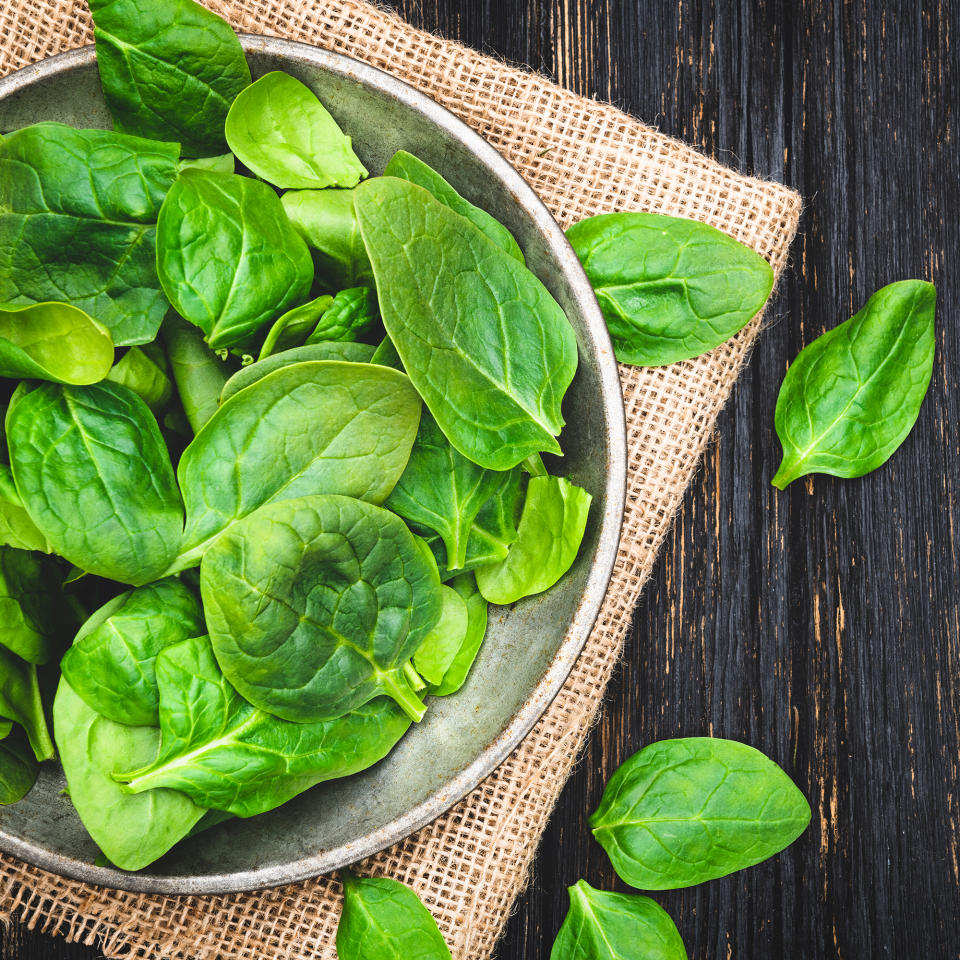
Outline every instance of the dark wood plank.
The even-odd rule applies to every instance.
[[[536,870],[498,952],[502,960],[545,960],[566,909],[565,887],[582,876],[597,886],[622,889],[585,824],[615,766],[646,743],[669,736],[707,734],[745,739],[781,762],[803,788],[815,811],[810,831],[780,857],[728,879],[656,897],[675,916],[692,960],[775,957],[805,960],[877,957],[943,959],[960,957],[960,816],[956,788],[960,750],[960,586],[958,481],[960,340],[957,194],[960,182],[954,90],[960,82],[960,6],[944,2],[735,0],[392,0],[409,21],[542,71],[582,93],[603,97],[741,169],[790,183],[803,192],[807,203],[790,273],[781,284],[765,331],[724,415],[637,612],[628,652],[582,762],[562,796],[537,860]],[[940,293],[938,354],[932,386],[915,430],[887,466],[860,481],[815,477],[778,494],[768,483],[780,457],[771,416],[783,371],[802,346],[852,313],[878,286],[912,275],[935,279]],[[1,960],[92,960],[99,952],[14,928],[0,934]]]

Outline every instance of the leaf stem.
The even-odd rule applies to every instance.
[[[426,706],[410,688],[406,676],[405,669],[388,671],[382,675],[382,680],[384,691],[387,695],[391,696],[409,717],[415,722],[419,722],[423,717],[426,711]]]

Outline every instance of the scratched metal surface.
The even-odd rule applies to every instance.
[[[960,4],[881,0],[749,2],[736,0],[392,0],[409,21],[544,71],[577,91],[607,98],[742,170],[783,180],[801,190],[808,201],[792,264],[748,370],[738,385],[636,614],[632,642],[581,766],[565,790],[542,847],[532,883],[502,941],[499,960],[545,960],[566,908],[565,886],[582,876],[598,887],[616,887],[612,871],[584,824],[615,765],[651,739],[707,733],[748,740],[787,767],[812,801],[815,816],[809,832],[784,855],[736,876],[657,898],[676,918],[692,960],[946,959],[960,957],[960,600],[960,465],[960,328],[958,279],[960,164],[955,92],[960,81]],[[779,460],[771,413],[788,360],[809,340],[851,314],[877,286],[909,275],[935,279],[940,290],[938,352],[931,388],[916,428],[889,464],[860,481],[814,478],[779,494],[767,483]],[[0,933],[1,960],[93,960],[99,952],[15,928]]]

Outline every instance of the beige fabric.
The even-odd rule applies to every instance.
[[[621,368],[629,445],[628,499],[618,563],[595,630],[564,688],[529,737],[500,768],[450,812],[400,844],[362,864],[361,870],[389,875],[412,884],[435,915],[455,957],[476,960],[489,957],[514,900],[523,887],[544,826],[599,707],[643,583],[761,321],[759,317],[733,341],[696,360],[658,369]],[[403,78],[452,110],[485,136],[529,181],[564,226],[589,214],[620,209],[643,209],[699,219],[717,226],[767,257],[779,276],[797,225],[800,197],[780,185],[743,177],[608,106],[575,96],[548,81],[414,29],[395,16],[355,0],[207,0],[239,30],[303,40],[356,57]],[[334,932],[339,908],[338,885],[327,877],[259,893],[218,897],[145,896],[91,887],[57,877],[9,858],[0,858],[0,916],[14,917],[36,928],[93,944],[99,940],[107,957],[222,958],[226,960],[334,958]],[[0,0],[0,75],[63,50],[92,41],[86,8],[73,0]]]

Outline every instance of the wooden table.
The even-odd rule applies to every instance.
[[[785,182],[801,190],[807,204],[792,260],[748,369],[741,378],[640,604],[625,661],[582,763],[563,794],[537,860],[535,875],[500,947],[500,960],[545,960],[567,907],[565,887],[581,877],[602,888],[616,885],[612,869],[585,825],[608,776],[623,759],[648,742],[671,736],[708,734],[746,740],[787,767],[815,810],[809,831],[782,856],[731,878],[657,897],[676,919],[692,960],[822,960],[946,960],[960,956],[960,562],[956,532],[960,531],[960,314],[960,166],[958,117],[960,4],[947,2],[683,0],[392,0],[410,21],[544,72],[579,92],[604,98],[742,170]],[[779,494],[768,483],[780,459],[772,413],[782,373],[803,344],[852,314],[876,288],[907,276],[933,279],[939,288],[938,351],[931,387],[915,430],[888,464],[865,479],[805,479]],[[0,960],[86,960],[100,952],[15,928],[0,934]]]

